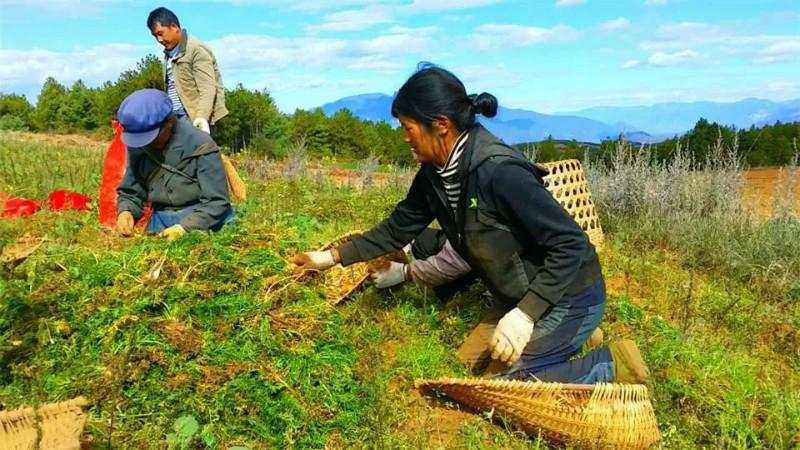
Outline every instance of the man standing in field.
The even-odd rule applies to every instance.
[[[167,8],[159,7],[150,13],[147,20],[148,28],[159,44],[164,47],[164,63],[166,88],[173,107],[173,112],[178,119],[186,119],[200,129],[211,135],[211,127],[228,113],[225,103],[222,79],[213,53],[209,47],[189,35],[186,29],[182,29],[176,15]]]

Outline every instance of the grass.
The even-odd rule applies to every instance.
[[[545,442],[527,437],[503,422],[447,408],[420,397],[412,387],[415,377],[464,376],[453,353],[479,316],[487,300],[479,286],[444,305],[424,288],[409,286],[383,293],[368,287],[340,306],[330,307],[315,284],[284,283],[279,291],[268,286],[290,274],[286,258],[352,229],[365,229],[384,218],[404,193],[400,182],[363,190],[337,187],[327,179],[311,176],[286,179],[259,161],[246,161],[250,200],[238,207],[239,225],[214,235],[195,233],[173,243],[143,237],[122,239],[101,229],[94,214],[40,212],[26,219],[0,219],[0,247],[28,234],[49,238],[35,254],[17,266],[0,266],[0,407],[6,408],[85,395],[90,403],[85,446],[92,448],[499,448],[549,448]],[[654,377],[652,392],[665,448],[792,448],[800,428],[800,295],[794,220],[753,221],[710,214],[681,227],[688,207],[660,220],[646,209],[611,210],[601,187],[596,188],[609,243],[601,255],[610,295],[603,329],[609,339],[629,337],[638,341]],[[51,147],[0,140],[0,181],[15,184],[11,193],[42,197],[52,188],[71,188],[92,195],[97,189],[100,154],[62,146],[63,155],[87,154],[81,158],[54,157]],[[65,163],[82,181],[51,173]],[[596,181],[606,182],[618,172],[598,173]]]
[[[103,154],[95,148],[33,143],[7,137],[0,135],[0,192],[31,199],[43,199],[53,190],[64,189],[86,193],[95,192],[100,181],[100,170]]]

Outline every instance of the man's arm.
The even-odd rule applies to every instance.
[[[209,50],[202,46],[198,46],[194,54],[192,65],[193,74],[198,91],[198,100],[197,117],[192,117],[192,119],[202,118],[207,121],[210,120],[213,109],[214,101],[217,90],[217,81],[213,62],[213,58]]]
[[[227,182],[223,168],[220,153],[218,151],[197,157],[197,177],[201,192],[199,202],[193,208],[192,212],[179,223],[186,231],[199,230],[207,230],[218,224],[224,217],[228,211],[230,204]]]

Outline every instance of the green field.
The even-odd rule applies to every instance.
[[[327,179],[269,173],[269,162],[243,160],[250,198],[237,208],[238,226],[213,235],[194,233],[173,243],[146,237],[124,239],[102,229],[93,213],[43,211],[25,219],[0,219],[0,248],[26,236],[46,238],[45,244],[22,264],[0,266],[0,409],[86,396],[90,418],[84,435],[87,448],[471,448],[549,448],[545,442],[527,437],[497,417],[460,412],[453,403],[423,398],[413,389],[413,379],[464,375],[453,353],[489,301],[480,284],[444,305],[424,288],[409,286],[384,293],[368,286],[336,308],[329,305],[314,282],[295,283],[286,259],[297,251],[311,249],[351,229],[366,229],[384,218],[405,193],[400,186],[342,189]],[[725,182],[726,167],[697,176],[627,158],[610,169],[589,170],[608,241],[600,254],[610,292],[603,328],[607,339],[630,338],[637,340],[654,377],[651,392],[665,448],[792,448],[800,444],[800,225],[796,210],[770,220],[758,221],[731,205],[738,200]],[[40,199],[53,189],[72,189],[96,197],[102,155],[99,150],[26,143],[0,136],[0,191]],[[672,192],[664,182],[706,183],[702,193]]]

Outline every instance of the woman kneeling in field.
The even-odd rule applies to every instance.
[[[605,307],[605,286],[597,254],[584,232],[543,186],[542,178],[546,172],[500,141],[475,120],[476,113],[492,118],[497,112],[497,99],[489,94],[467,95],[463,83],[451,73],[433,65],[423,65],[400,89],[392,105],[392,113],[404,128],[404,138],[420,166],[407,195],[387,219],[359,237],[330,251],[301,253],[291,259],[297,265],[323,271],[338,263],[345,265],[366,261],[406,246],[437,219],[453,249],[471,266],[493,294],[494,303],[460,348],[457,356],[475,372],[495,377],[577,383],[611,382],[646,383],[648,372],[633,341],[621,341],[592,351],[581,358],[570,360],[600,323]]]

